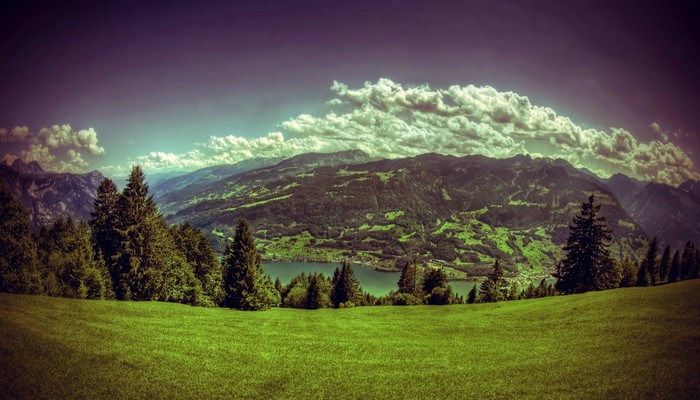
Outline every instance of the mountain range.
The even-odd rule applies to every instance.
[[[656,237],[663,243],[670,244],[672,248],[681,248],[688,240],[697,241],[700,236],[700,183],[693,180],[687,181],[677,188],[658,183],[646,183],[638,181],[621,174],[617,174],[608,179],[608,185],[632,218],[639,223],[649,238]]]
[[[70,217],[76,220],[88,221],[93,207],[93,203],[99,183],[104,177],[100,172],[95,171],[84,174],[58,173],[44,171],[42,167],[35,161],[28,164],[17,158],[11,165],[0,163],[0,178],[29,213],[30,227],[35,231],[43,226],[52,225],[57,219]]]
[[[240,173],[202,187],[198,194],[180,192],[173,202],[160,205],[170,223],[189,222],[218,238],[218,250],[233,235],[236,222],[241,217],[248,219],[255,228],[259,246],[265,258],[326,261],[348,258],[379,268],[391,269],[397,259],[416,256],[447,267],[454,278],[488,272],[495,258],[500,259],[512,273],[541,274],[552,270],[556,262],[563,257],[561,247],[568,235],[568,224],[588,194],[594,194],[604,206],[601,211],[614,231],[616,239],[612,247],[616,255],[637,259],[646,241],[643,230],[624,210],[604,182],[584,171],[579,171],[565,161],[519,156],[509,159],[493,159],[481,156],[457,157],[433,154],[401,159],[366,161],[355,152],[351,162],[322,162],[324,155],[318,155],[310,161],[291,159],[273,166]]]
[[[647,239],[653,236],[677,249],[687,240],[699,240],[700,183],[691,180],[676,188],[661,184],[641,182],[619,174],[603,180],[589,171],[575,168],[564,160],[518,156],[508,159],[493,159],[481,156],[457,157],[433,154],[401,159],[373,159],[359,150],[327,154],[309,153],[286,159],[252,159],[236,164],[211,167],[161,180],[150,189],[169,223],[189,222],[209,235],[218,251],[222,251],[239,218],[247,218],[254,229],[257,243],[265,260],[332,261],[347,258],[381,269],[392,269],[397,259],[419,257],[431,263],[445,266],[453,279],[488,273],[495,258],[499,258],[510,272],[535,276],[548,274],[563,256],[562,247],[568,235],[568,225],[587,195],[594,194],[616,239],[610,248],[616,257],[637,260],[643,255]],[[15,161],[12,166],[0,165],[0,175],[30,212],[35,227],[52,223],[59,215],[88,220],[95,191],[103,176],[98,172],[80,175],[47,173],[38,164]]]

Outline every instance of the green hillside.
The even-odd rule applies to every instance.
[[[494,159],[478,156],[456,157],[433,154],[426,154],[416,157],[351,164],[325,165],[297,163],[291,166],[286,162],[225,178],[193,191],[183,190],[160,199],[160,206],[170,223],[188,222],[208,233],[218,251],[222,252],[228,237],[232,237],[236,223],[241,216],[251,222],[261,254],[265,260],[332,261],[348,259],[379,269],[393,269],[398,259],[417,256],[428,263],[445,267],[452,277],[460,279],[488,274],[495,259],[499,259],[510,273],[523,276],[525,281],[538,281],[553,271],[555,264],[563,258],[562,247],[568,235],[568,224],[588,195],[595,194],[614,236],[611,250],[616,258],[636,260],[642,255],[646,241],[643,231],[624,210],[603,182],[561,160],[537,159],[521,156],[505,159]]]
[[[0,293],[0,392],[0,397],[15,398],[496,398],[699,398],[700,386],[700,279],[658,287],[622,289],[569,296],[500,303],[435,307],[379,307],[313,311],[280,309],[256,313],[190,307],[178,304],[143,302],[87,301]]]

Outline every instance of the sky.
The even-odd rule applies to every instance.
[[[697,2],[591,1],[249,1],[150,2],[146,1],[25,1],[2,1],[0,32],[0,156],[5,160],[39,161],[47,170],[85,172],[98,169],[109,176],[125,176],[132,164],[141,164],[148,173],[191,170],[255,157],[290,156],[304,152],[361,149],[376,157],[406,157],[428,152],[505,157],[523,154],[561,158],[605,176],[620,172],[637,178],[676,185],[687,179],[700,179],[700,52],[694,38],[700,37],[700,6]]]

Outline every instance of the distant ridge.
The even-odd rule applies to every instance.
[[[700,190],[700,186],[695,180],[689,180],[676,188],[660,183],[646,183],[628,177],[622,174],[615,174],[607,180],[609,187],[629,214],[637,221],[649,238],[656,236],[663,245],[670,244],[673,249],[681,249],[688,240],[698,243],[700,240],[700,196],[696,193]]]
[[[244,160],[234,164],[227,164],[208,167],[197,170],[189,173],[185,173],[178,176],[160,181],[151,187],[153,193],[155,198],[159,198],[165,196],[169,193],[180,190],[188,186],[193,185],[201,186],[239,173],[276,164],[283,160],[282,156],[272,158],[255,158]],[[191,189],[195,190],[193,186]]]
[[[92,204],[98,185],[104,177],[100,172],[96,171],[83,174],[61,173],[48,172],[43,169],[38,162],[34,161],[27,164],[17,158],[10,167],[5,163],[0,163],[0,178],[29,213],[31,229],[37,230],[43,226],[52,225],[57,219],[70,217],[75,220],[89,221]]]
[[[40,165],[37,161],[32,161],[28,164],[22,160],[18,158],[12,163],[11,168],[21,174],[42,174],[46,172]]]

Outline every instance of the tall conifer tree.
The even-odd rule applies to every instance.
[[[693,242],[689,241],[685,245],[682,255],[680,263],[680,270],[681,278],[685,280],[688,279],[692,279],[695,272],[695,246]]]
[[[556,288],[565,293],[581,293],[593,290],[599,290],[617,287],[621,278],[621,272],[612,260],[609,253],[609,243],[612,239],[611,233],[605,223],[605,218],[597,215],[600,209],[600,204],[594,204],[594,196],[590,195],[587,201],[581,203],[581,212],[573,218],[573,225],[569,226],[570,233],[564,250],[567,254],[564,260],[558,266],[555,276],[557,279]]]
[[[474,285],[470,291],[469,291],[466,302],[469,304],[471,304],[475,303],[478,295],[477,290],[477,285]]]
[[[668,283],[672,283],[680,280],[680,255],[679,250],[675,250],[674,254],[670,265],[668,277]]]
[[[201,284],[194,276],[192,269],[181,252],[177,248],[164,220],[151,196],[148,195],[148,186],[145,181],[145,174],[139,166],[133,166],[125,188],[117,203],[118,212],[117,229],[120,241],[120,248],[115,258],[118,263],[119,273],[118,283],[115,290],[118,298],[123,299],[172,301],[193,304],[200,304]]]
[[[491,275],[482,283],[480,289],[479,288],[481,302],[496,302],[504,300],[507,298],[507,282],[503,277],[503,269],[500,264],[500,260],[496,259]]]
[[[309,285],[307,289],[307,293],[306,306],[305,308],[310,309],[319,309],[322,307],[321,300],[322,291],[321,287],[322,283],[321,281],[322,277],[314,273],[309,280]]]
[[[103,259],[110,273],[111,279],[113,284],[118,285],[120,272],[116,258],[120,244],[120,238],[117,229],[119,215],[117,206],[120,195],[114,182],[110,178],[105,178],[100,183],[97,190],[97,195],[93,203],[93,209],[89,223],[91,229],[93,241],[95,249]]]
[[[353,268],[348,261],[343,261],[340,268],[334,272],[332,294],[331,298],[334,308],[338,308],[341,304],[348,303],[358,304],[358,299],[362,292],[358,281],[354,274]]]
[[[649,248],[644,259],[640,264],[636,284],[638,286],[645,286],[654,285],[656,282],[656,260],[658,252],[658,242],[655,236],[650,243]]]
[[[279,304],[280,300],[279,293],[274,288],[269,275],[265,274],[261,262],[261,258],[256,249],[248,222],[244,219],[240,219],[236,227],[234,239],[228,243],[224,255],[224,306],[244,310],[264,310]]]
[[[417,269],[415,265],[410,262],[406,262],[402,270],[398,284],[399,292],[401,293],[416,294],[416,289]]]
[[[19,201],[15,199],[2,180],[0,180],[0,290],[17,293],[36,294],[44,292],[39,268],[38,257],[36,242],[29,230],[29,217]]]
[[[204,298],[203,301],[207,302],[211,302],[212,305],[221,303],[223,299],[223,275],[220,262],[219,262],[208,238],[203,234],[201,230],[187,223],[181,225],[172,227],[171,231],[177,247],[180,252],[184,255],[187,262],[192,268],[196,279],[201,283]]]
[[[671,252],[670,245],[667,245],[664,250],[659,264],[659,281],[666,281],[668,277],[671,259]]]
[[[649,286],[651,282],[650,274],[647,268],[647,264],[643,261],[638,264],[637,275],[635,286],[641,286],[639,287]]]

